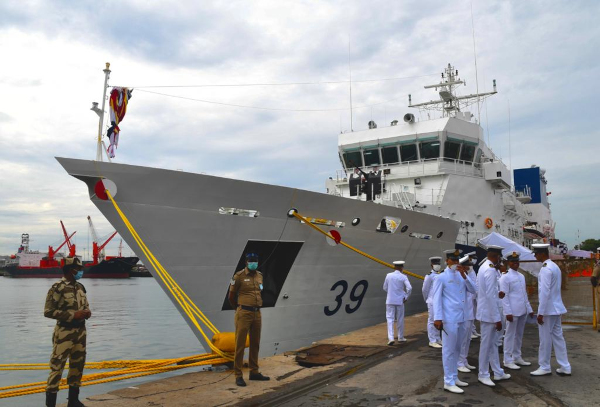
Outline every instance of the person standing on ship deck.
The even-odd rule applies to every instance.
[[[237,386],[246,386],[242,372],[244,353],[247,335],[249,337],[249,365],[250,371],[249,380],[267,381],[271,379],[259,372],[258,360],[262,320],[261,315],[263,280],[262,273],[257,270],[259,259],[257,253],[246,253],[246,267],[236,273],[230,283],[228,299],[235,310],[235,348],[234,371]]]
[[[591,278],[591,285],[595,288],[596,292],[596,302],[595,306],[597,311],[596,312],[597,318],[600,318],[600,283],[599,285],[600,277],[600,247],[598,247],[596,256],[598,256],[595,264]],[[598,332],[600,332],[600,324],[598,324]]]
[[[467,254],[471,262],[471,266],[468,275],[475,283],[477,280],[477,275],[474,268],[478,261],[477,253],[474,251]],[[472,324],[471,339],[478,339],[481,335],[477,332],[477,328],[475,323],[477,319],[474,319]],[[473,312],[475,316],[477,312],[477,295],[473,295]]]
[[[519,370],[521,366],[528,366],[532,364],[523,360],[521,354],[522,340],[527,316],[533,317],[534,313],[528,299],[526,288],[525,277],[518,271],[520,258],[519,253],[515,252],[506,257],[509,269],[500,279],[500,290],[506,294],[502,300],[506,321],[506,329],[503,348],[504,356],[503,361],[505,368],[513,370]]]
[[[435,320],[434,324],[437,329],[443,331],[443,342],[442,355],[444,375],[444,390],[458,394],[464,393],[463,389],[457,386],[465,387],[469,384],[458,379],[458,360],[463,339],[467,333],[465,323],[467,292],[475,293],[475,285],[462,270],[456,270],[459,262],[460,249],[453,249],[444,252],[447,258],[447,267],[443,273],[436,278],[433,289],[433,304]]]
[[[567,312],[561,297],[561,270],[549,257],[548,244],[531,244],[536,260],[543,263],[538,276],[538,295],[539,301],[537,318],[539,329],[539,354],[538,358],[539,368],[529,374],[533,376],[551,375],[551,358],[552,348],[554,348],[555,357],[560,367],[556,369],[558,375],[571,376],[571,366],[568,360],[566,345],[563,335],[561,320],[562,315]]]
[[[499,300],[498,272],[496,268],[500,258],[503,248],[499,246],[488,245],[487,250],[487,259],[480,267],[477,277],[477,318],[480,322],[480,326],[481,338],[479,356],[479,366],[478,381],[490,387],[496,386],[490,378],[490,366],[494,374],[494,380],[507,380],[512,376],[504,372],[500,365],[499,360],[497,341],[497,332],[502,329]]]
[[[386,305],[386,314],[388,333],[388,345],[394,345],[394,321],[397,321],[397,328],[398,342],[405,342],[404,333],[404,304],[410,296],[412,290],[412,286],[408,280],[407,276],[402,273],[405,261],[393,261],[395,271],[387,274],[383,286],[383,290],[387,292]]]
[[[52,286],[48,292],[44,308],[44,316],[57,320],[53,335],[53,349],[50,361],[50,372],[47,383],[46,392],[46,407],[55,407],[61,377],[68,358],[69,361],[69,370],[67,381],[69,386],[68,407],[85,407],[79,400],[79,394],[86,356],[86,340],[87,334],[84,320],[91,318],[91,314],[85,288],[78,280],[83,276],[83,266],[81,260],[76,257],[67,257],[64,261],[63,271],[64,277]]]
[[[422,290],[423,297],[427,305],[428,311],[427,329],[429,342],[428,346],[434,348],[442,348],[440,332],[434,325],[433,300],[433,292],[432,288],[435,280],[439,275],[441,271],[441,257],[437,256],[429,258],[431,265],[431,272],[424,279]]]

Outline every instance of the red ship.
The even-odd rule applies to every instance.
[[[65,256],[58,251],[66,244],[69,252],[68,257],[81,257],[76,255],[76,245],[70,242],[75,232],[69,235],[61,219],[60,223],[65,239],[56,250],[50,245],[47,253],[29,250],[29,234],[22,234],[20,247],[17,254],[18,262],[8,265],[5,270],[8,276],[16,278],[59,278],[63,276],[62,268]],[[115,256],[111,257],[104,254],[104,248],[116,234],[116,230],[104,243],[100,243],[90,217],[88,216],[91,231],[94,239],[93,244],[93,261],[83,262],[84,272],[83,278],[130,278],[130,272],[140,259],[136,257],[129,257]]]

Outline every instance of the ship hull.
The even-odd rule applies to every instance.
[[[114,279],[129,278],[130,271],[140,259],[136,257],[125,257],[121,258],[113,258],[109,260],[104,260],[96,265],[92,265],[88,263],[84,264],[84,273],[83,278],[109,278]],[[59,278],[63,277],[63,272],[61,267],[19,267],[15,265],[6,268],[6,272],[10,277],[17,278]]]
[[[410,271],[423,276],[429,272],[429,256],[441,255],[442,250],[454,247],[460,225],[456,221],[406,210],[297,189],[183,172],[102,162],[56,158],[68,173],[86,183],[91,200],[147,266],[151,264],[109,201],[98,199],[93,188],[99,180],[105,178],[114,182],[117,188],[115,200],[152,253],[196,304],[220,331],[234,331],[234,311],[229,309],[226,299],[230,280],[243,263],[243,254],[248,250],[259,251],[265,282],[264,298],[270,299],[262,311],[261,355],[269,355],[309,345],[316,340],[347,332],[384,321],[386,295],[382,288],[388,269],[339,245],[330,245],[324,236],[287,214],[294,207],[302,215],[346,223],[344,227],[336,228],[343,241],[387,262],[402,259]],[[422,280],[411,278],[413,293],[405,307],[407,315],[427,310],[421,294]],[[393,233],[380,233],[375,229],[387,215],[397,218],[407,229]],[[223,214],[219,208],[236,208],[259,211],[258,217]],[[179,306],[158,277],[158,282],[191,327],[192,323]],[[207,347],[201,335],[193,329],[199,340]],[[351,225],[354,218],[360,218],[358,226]],[[156,279],[156,271],[148,267]],[[335,229],[321,225],[324,230]]]

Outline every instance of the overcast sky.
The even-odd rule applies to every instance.
[[[113,230],[90,201],[83,183],[67,175],[53,157],[58,156],[94,159],[98,117],[89,110],[92,101],[101,102],[104,62],[111,62],[111,85],[137,87],[122,123],[117,162],[213,174],[324,192],[324,180],[338,169],[337,135],[350,128],[348,84],[228,87],[150,88],[146,86],[348,81],[349,55],[353,81],[354,129],[365,129],[369,120],[386,125],[408,112],[407,94],[411,93],[415,102],[435,97],[422,86],[436,82],[445,64],[453,63],[467,83],[460,93],[476,92],[470,1],[226,1],[218,2],[125,0],[96,2],[3,0],[0,4],[0,189],[0,254],[15,253],[23,232],[31,234],[33,249],[47,250],[47,245],[61,243],[60,219],[74,232],[81,255],[88,244],[87,214],[92,216],[101,237]],[[482,111],[482,124],[494,150],[509,165],[508,108],[510,102],[513,169],[536,164],[547,169],[548,188],[558,237],[573,246],[579,239],[600,238],[598,170],[600,164],[598,118],[599,26],[600,2],[580,1],[472,1],[480,91],[491,90],[492,78],[497,80],[499,93],[488,100]],[[162,96],[145,91],[246,106],[296,110],[324,110],[319,112],[268,110],[224,106]],[[406,78],[365,83],[360,80]],[[108,254],[116,252],[117,241],[113,242]]]

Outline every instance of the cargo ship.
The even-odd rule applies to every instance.
[[[56,250],[50,245],[47,253],[29,250],[29,234],[25,233],[21,235],[21,244],[16,255],[16,261],[8,264],[5,268],[5,273],[8,277],[19,278],[59,278],[63,276],[62,266],[64,262],[65,254],[59,252],[66,243],[69,252],[68,257],[81,257],[76,254],[76,246],[70,240],[76,232],[68,235],[62,221],[61,225],[65,239]],[[105,256],[103,247],[116,235],[116,231],[103,244],[99,244],[90,218],[88,217],[94,238],[93,247],[93,261],[82,261],[84,268],[84,278],[129,278],[130,272],[140,259],[136,257]]]

